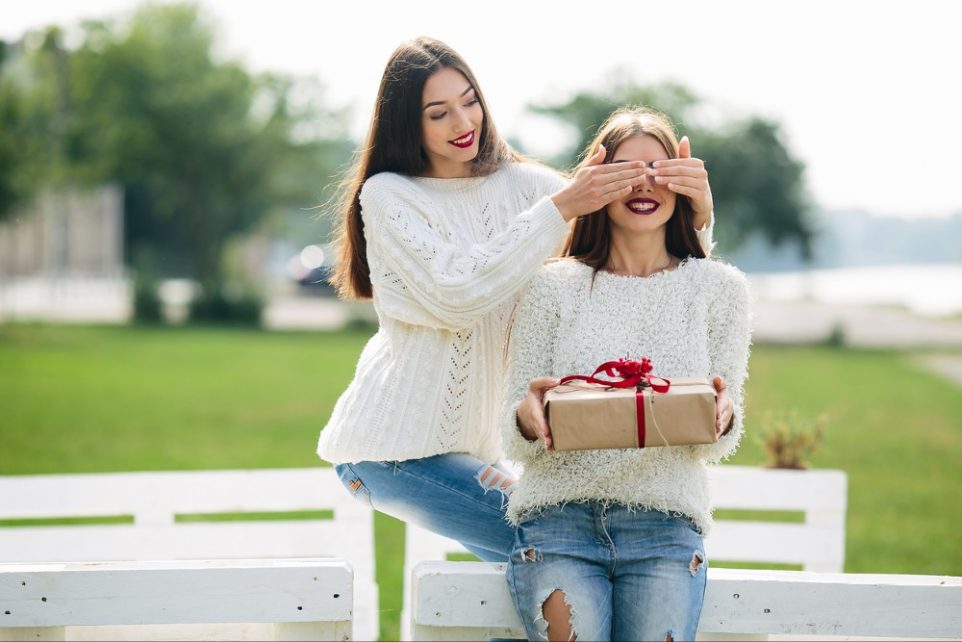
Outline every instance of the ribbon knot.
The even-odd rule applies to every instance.
[[[560,379],[560,385],[572,380],[581,380],[591,383],[600,384],[615,388],[643,388],[650,387],[654,392],[665,393],[669,391],[670,381],[650,374],[654,370],[650,360],[646,357],[639,361],[622,358],[615,361],[609,361],[602,364],[589,376],[581,375],[570,375]],[[596,377],[603,373],[610,379],[603,379]]]

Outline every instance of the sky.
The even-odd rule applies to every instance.
[[[713,1],[608,0],[594,3],[532,0],[492,0],[458,3],[416,0],[331,2],[316,0],[200,0],[200,4],[220,30],[225,55],[244,61],[252,72],[268,70],[319,78],[332,105],[352,107],[352,135],[362,138],[385,62],[400,42],[422,34],[442,39],[464,56],[476,75],[501,133],[518,138],[535,155],[548,155],[568,141],[567,131],[524,110],[527,103],[560,101],[579,90],[603,88],[605,79],[614,69],[626,70],[640,83],[680,82],[703,98],[711,113],[720,120],[760,115],[780,123],[790,150],[806,164],[806,183],[816,205],[826,209],[862,209],[879,215],[911,218],[945,216],[962,211],[962,43],[962,2],[939,0],[903,2],[847,0]],[[0,38],[16,39],[27,30],[53,23],[68,27],[81,19],[129,16],[141,0],[0,0]],[[698,155],[698,140],[692,139],[693,154]]]

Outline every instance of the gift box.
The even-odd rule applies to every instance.
[[[673,378],[669,380],[652,375],[650,361],[645,359],[641,362],[624,360],[604,363],[590,376],[575,375],[563,378],[560,385],[546,392],[544,396],[545,415],[550,427],[554,449],[558,451],[619,448],[637,448],[715,443],[718,439],[715,426],[715,390],[707,380],[692,378]],[[598,378],[599,373],[606,373],[611,379]]]

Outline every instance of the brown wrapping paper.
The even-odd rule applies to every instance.
[[[669,390],[665,393],[657,393],[648,388],[643,390],[644,412],[644,443],[639,445],[636,388],[612,388],[603,385],[572,381],[547,391],[544,397],[545,415],[550,427],[554,449],[559,451],[703,444],[715,443],[718,439],[715,428],[715,390],[706,380],[692,378],[672,378]]]

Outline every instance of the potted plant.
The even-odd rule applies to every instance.
[[[761,427],[755,434],[755,439],[764,449],[766,456],[765,467],[774,468],[804,470],[808,468],[811,455],[821,446],[824,438],[824,427],[828,418],[823,414],[813,418],[801,416],[797,411],[791,409],[780,411],[768,411],[763,418]]]

